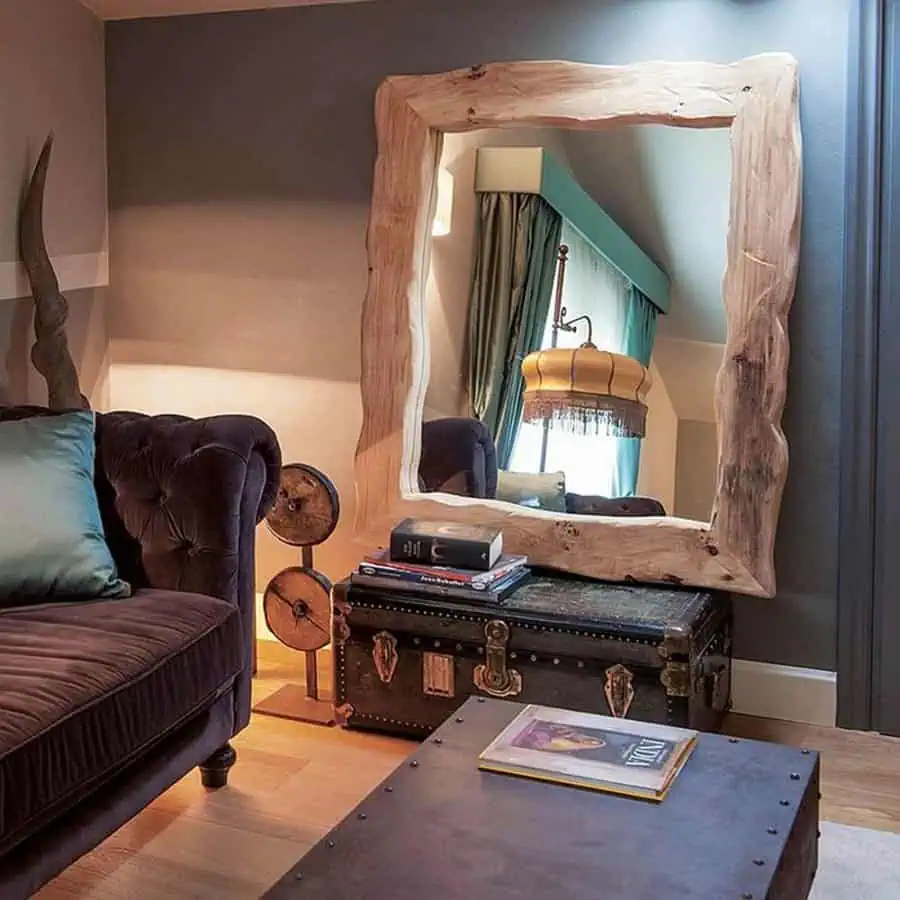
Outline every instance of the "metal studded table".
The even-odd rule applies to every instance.
[[[816,753],[777,745],[705,734],[661,805],[477,770],[476,757],[522,708],[521,704],[473,697],[275,885],[263,900],[567,900],[578,898],[732,900],[803,900],[808,897],[817,865],[819,757]]]

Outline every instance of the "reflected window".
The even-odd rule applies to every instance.
[[[566,491],[612,497],[619,439],[602,435],[582,435],[568,432],[558,427],[551,428],[546,424],[531,424],[522,422],[520,426],[509,468],[517,472],[541,472],[564,471],[566,479]],[[562,294],[567,320],[582,315],[590,316],[593,326],[593,340],[598,348],[623,353],[628,299],[628,285],[624,277],[568,222],[563,221],[561,242],[569,248]],[[577,347],[585,340],[584,333],[558,331],[556,345],[560,347]],[[551,303],[541,346],[551,347],[553,327],[553,307]],[[555,281],[553,296],[558,288]]]

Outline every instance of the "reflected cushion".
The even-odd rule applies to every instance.
[[[74,411],[60,414],[0,422],[0,606],[21,605],[47,600],[124,597],[130,593],[129,585],[120,579],[104,535],[94,480],[94,414],[89,411]]]
[[[566,507],[568,512],[574,514],[606,516],[666,516],[666,511],[663,505],[655,498],[645,497],[628,497],[610,498],[594,495],[582,495],[569,492],[566,496]]]
[[[565,474],[561,471],[550,473],[520,473],[501,470],[498,474],[498,485],[496,499],[514,503],[518,505],[563,513],[566,512]]]

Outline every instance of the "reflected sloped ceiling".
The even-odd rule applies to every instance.
[[[726,335],[721,281],[725,270],[730,187],[730,146],[728,129],[696,129],[649,125],[608,128],[599,132],[562,132],[569,167],[581,185],[671,278],[671,311],[659,321],[660,337],[722,344]]]
[[[715,379],[722,360],[726,328],[721,286],[726,264],[731,170],[729,130],[725,129],[691,129],[649,124],[645,126],[613,126],[600,132],[561,132],[568,165],[581,185],[669,276],[671,305],[669,315],[660,316],[653,357],[679,420],[715,422]]]

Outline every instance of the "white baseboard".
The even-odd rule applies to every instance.
[[[733,663],[732,688],[733,711],[742,714],[829,727],[836,725],[836,672],[735,659]]]
[[[836,672],[794,667],[736,659],[733,663],[732,687],[733,711],[741,714],[822,726],[834,726],[836,721]],[[263,611],[261,594],[256,594],[257,638],[261,640],[278,641],[266,626]]]
[[[109,261],[107,252],[52,257],[52,261],[62,291],[68,291],[107,286],[109,282]],[[31,290],[24,267],[21,262],[0,262],[0,300],[23,298],[31,296]]]

